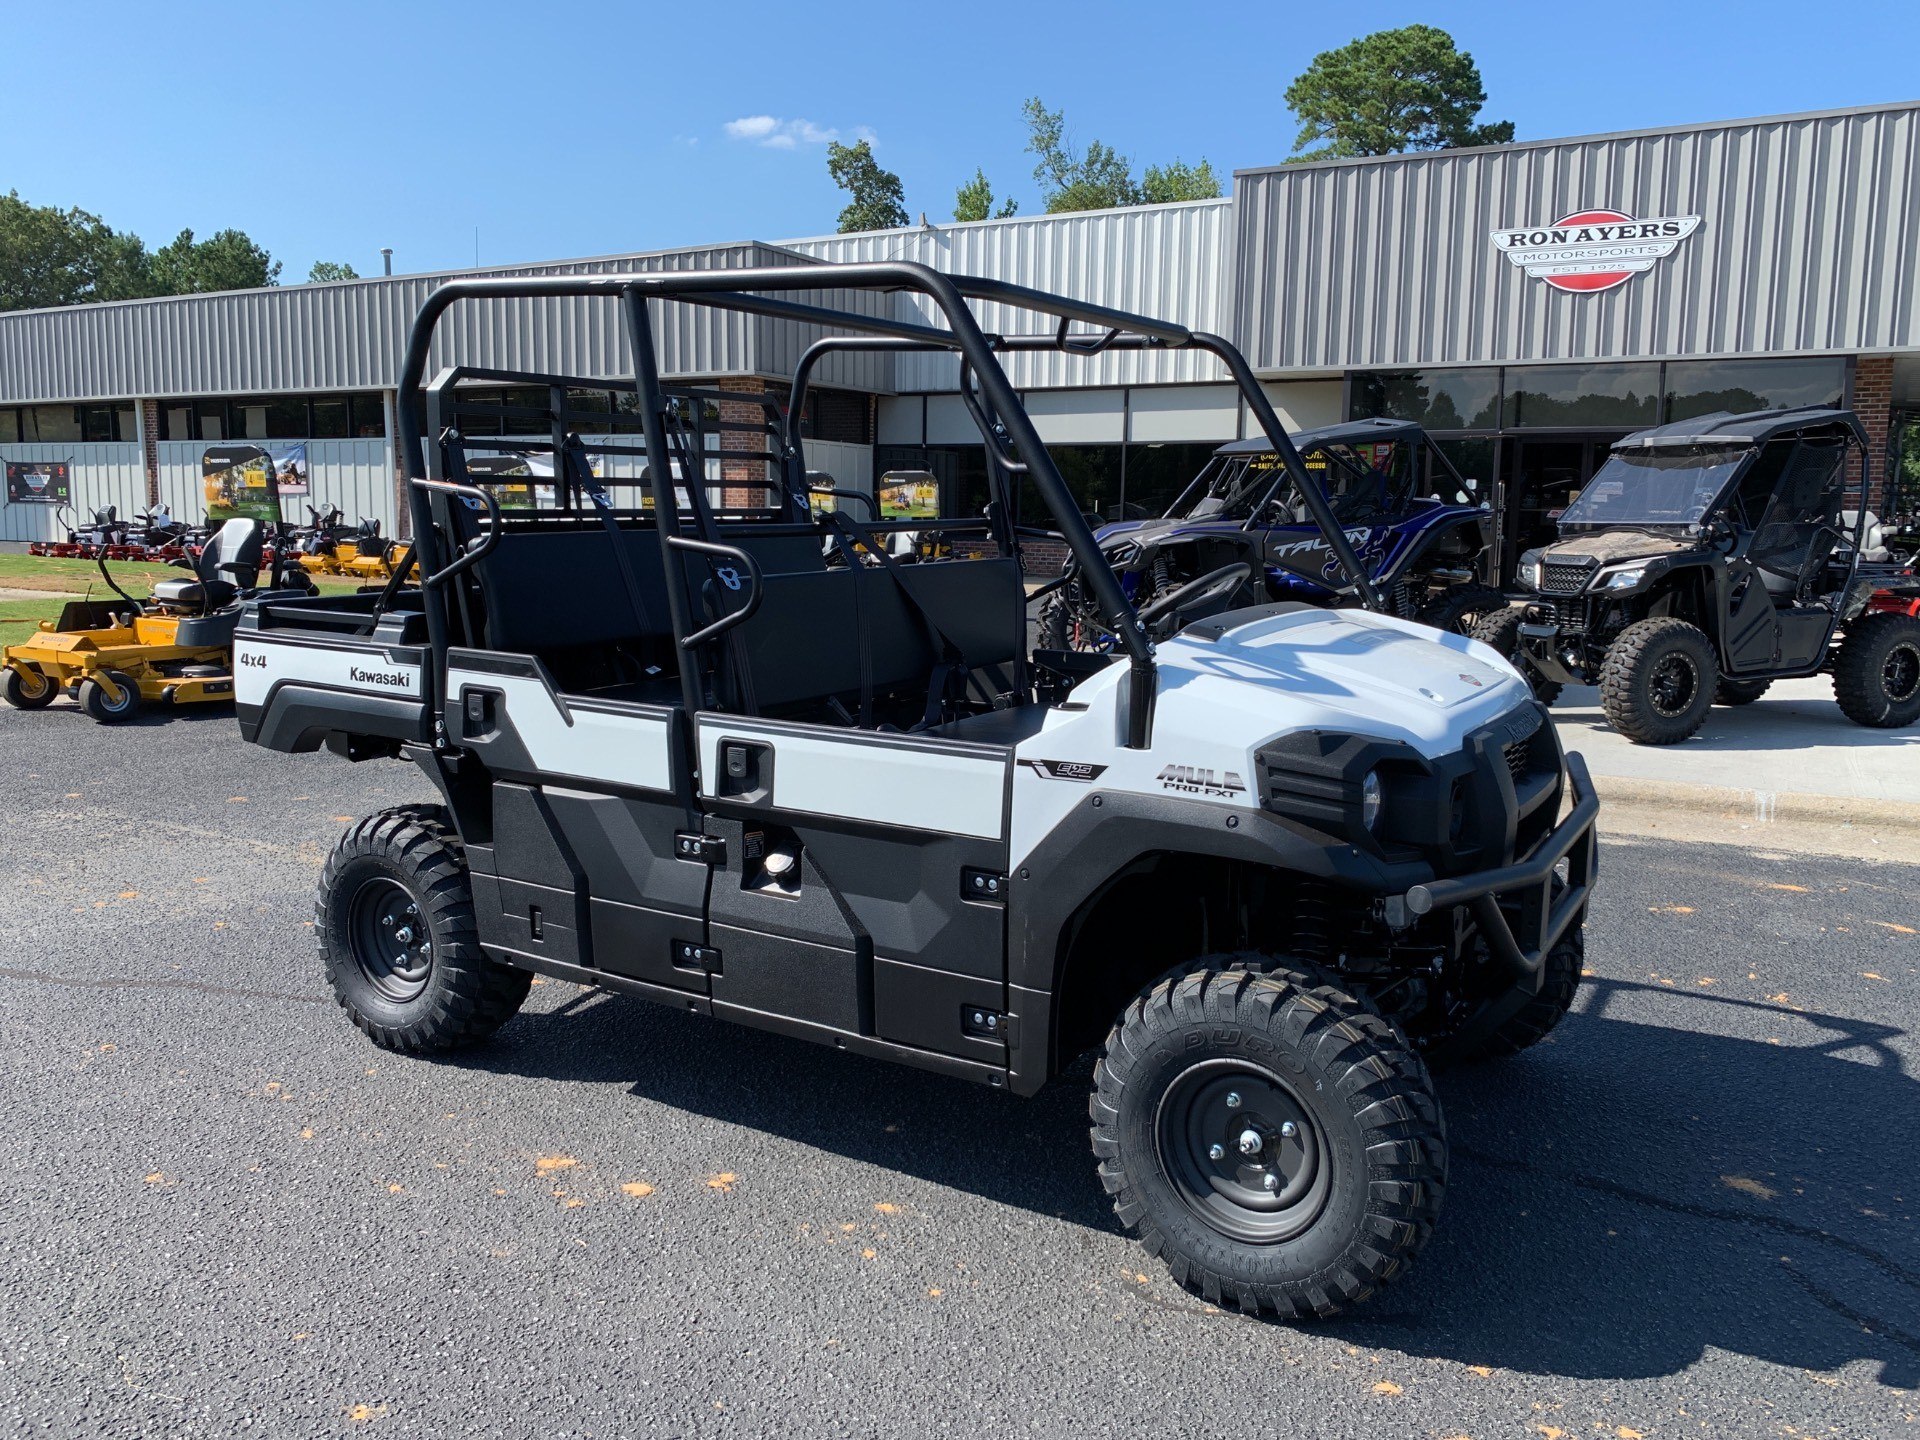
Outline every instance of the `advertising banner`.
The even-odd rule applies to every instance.
[[[485,455],[470,457],[467,462],[468,478],[474,483],[488,487],[502,510],[552,509],[557,505],[557,492],[554,484],[535,484],[539,480],[552,481],[554,473],[551,459],[545,456]]]
[[[880,517],[887,520],[904,519],[931,519],[939,517],[939,483],[936,476],[927,471],[891,471],[882,476],[877,487]]]
[[[208,523],[217,525],[234,518],[253,518],[268,526],[280,521],[278,470],[273,453],[258,444],[231,443],[207,446],[203,453],[203,487]],[[300,450],[304,465],[304,447],[282,447]]]
[[[68,463],[64,462],[10,462],[5,463],[6,497],[9,503],[21,503],[62,505],[71,503],[71,480]]]

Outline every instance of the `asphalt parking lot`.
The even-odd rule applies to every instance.
[[[1080,1078],[1025,1101],[550,981],[490,1045],[452,1061],[403,1060],[368,1046],[324,996],[305,923],[322,854],[349,818],[425,791],[408,768],[254,752],[215,714],[104,731],[64,705],[38,715],[0,711],[10,784],[1,798],[0,959],[0,1426],[13,1435],[109,1435],[1170,1434],[1454,1437],[1887,1436],[1920,1432],[1920,1084],[1920,869],[1648,840],[1609,842],[1580,1006],[1550,1043],[1514,1062],[1444,1076],[1455,1168],[1437,1238],[1413,1273],[1349,1322],[1300,1330],[1209,1311],[1120,1235],[1093,1176]]]

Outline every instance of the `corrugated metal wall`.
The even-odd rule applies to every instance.
[[[1257,367],[1269,370],[1833,351],[1920,347],[1920,288],[1912,265],[1920,247],[1920,105],[1383,160],[1288,167],[1236,175],[1241,342]],[[1600,206],[1643,217],[1698,214],[1704,223],[1668,258],[1614,290],[1581,295],[1554,290],[1503,258],[1488,236],[1496,229],[1547,225],[1567,214]]]
[[[328,505],[338,505],[347,524],[364,518],[381,520],[383,534],[397,534],[391,451],[383,439],[346,439],[297,442],[268,441],[266,445],[305,443],[308,451],[309,496],[281,498],[282,515],[288,522],[307,523],[309,504],[324,511]],[[157,444],[160,496],[176,519],[198,525],[205,515],[202,456],[208,445],[199,441],[170,441]]]
[[[0,403],[392,388],[412,319],[427,295],[448,277],[435,275],[273,289],[0,315]],[[546,370],[591,377],[630,376],[631,364],[618,304],[609,299],[467,301],[452,308],[439,327],[432,362]],[[657,303],[650,307],[659,339],[661,370],[670,377],[789,372],[801,349],[821,332],[816,328],[683,304]],[[802,257],[758,243],[472,272],[472,276],[646,273],[800,263]],[[891,372],[885,361],[835,359],[820,370],[821,383],[884,389]],[[889,297],[800,295],[795,297],[861,313],[892,313]]]
[[[74,513],[84,522],[96,508],[113,505],[120,516],[127,519],[146,509],[146,489],[140,446],[136,443],[0,444],[0,462],[69,461]],[[0,541],[64,540],[68,517],[52,505],[7,503],[0,489]]]
[[[1193,328],[1227,333],[1233,324],[1232,201],[1218,200],[1120,210],[1043,216],[785,242],[788,248],[829,261],[908,260],[950,273],[982,275],[1171,320]],[[1005,367],[1020,388],[1164,383],[1219,379],[1219,366],[1208,357],[1191,351],[1153,354],[1112,354],[1086,358],[1047,354],[1008,356]],[[894,377],[900,391],[952,390],[957,382],[957,363],[945,357],[901,357]],[[1030,313],[991,304],[974,307],[985,329],[1007,333],[1050,331],[1053,325]],[[941,324],[930,302],[902,295],[901,316]]]

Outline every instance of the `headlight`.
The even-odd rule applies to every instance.
[[[1536,592],[1544,590],[1545,570],[1544,558],[1535,551],[1521,556],[1516,566],[1516,575],[1526,587]]]
[[[1361,789],[1361,818],[1366,829],[1370,832],[1377,832],[1382,806],[1382,786],[1377,771],[1369,770],[1363,779]]]
[[[1597,588],[1602,591],[1625,590],[1631,589],[1640,584],[1646,573],[1645,567],[1614,571],[1606,576]]]

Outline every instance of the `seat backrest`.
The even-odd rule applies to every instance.
[[[203,584],[219,580],[229,580],[244,590],[256,584],[264,550],[264,541],[260,522],[250,517],[236,517],[226,521],[207,541],[195,565],[195,573]]]
[[[766,712],[860,693],[864,677],[875,693],[924,689],[941,657],[935,653],[921,609],[973,668],[1010,663],[1024,638],[1023,593],[1018,563],[1010,558],[903,565],[895,575],[875,566],[764,574],[762,601],[754,616],[737,629],[736,657],[747,667],[753,703]]]
[[[481,644],[496,651],[532,654],[630,641],[644,644],[671,641],[672,629],[658,539],[654,530],[622,530],[620,540],[637,583],[644,613],[638,615],[612,551],[612,536],[598,527],[555,530],[506,530],[490,553],[473,567],[483,605]]]

